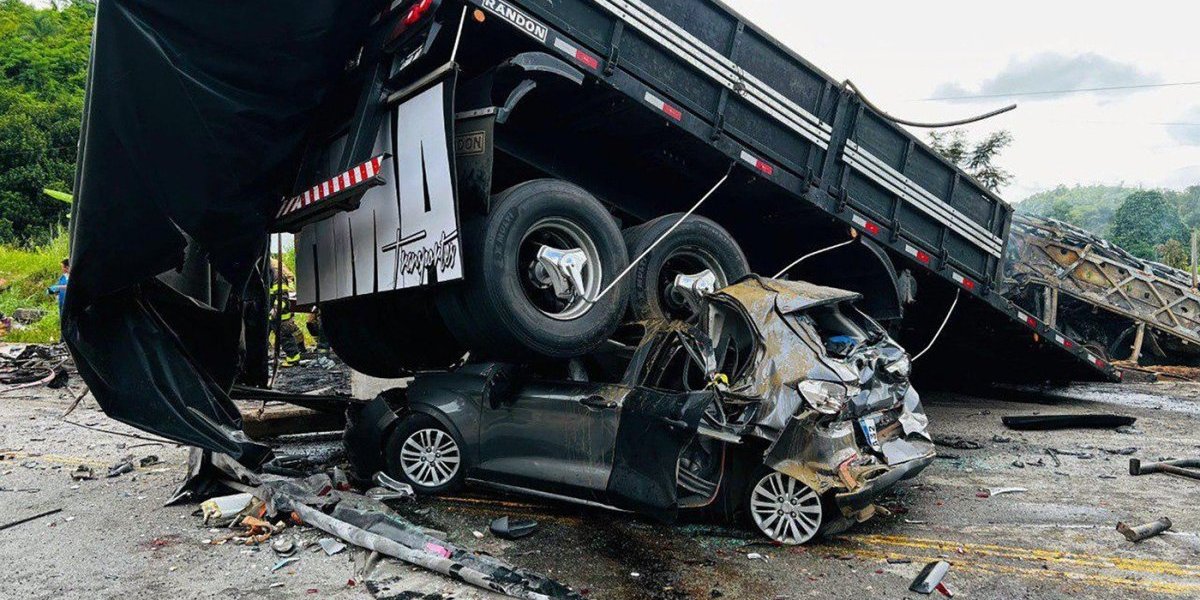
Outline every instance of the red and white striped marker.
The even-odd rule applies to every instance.
[[[907,244],[905,246],[905,252],[916,259],[918,261],[924,264],[929,264],[931,260],[930,255],[924,251]]]
[[[973,291],[976,287],[976,282],[957,272],[951,271],[952,279],[961,286],[969,291]]]
[[[1075,346],[1073,341],[1062,336],[1063,335],[1056,334],[1055,339],[1059,344],[1067,348],[1071,348]]]
[[[307,207],[328,197],[366,182],[379,174],[382,161],[384,157],[380,155],[356,166],[299,194],[284,202],[276,217],[278,218]]]
[[[1100,368],[1106,368],[1106,363],[1102,360],[1089,353],[1088,352],[1087,356],[1090,361],[1095,365]]]
[[[682,121],[683,115],[681,110],[669,104],[650,92],[646,92],[644,98],[647,103],[662,112],[675,121]]]
[[[590,69],[595,70],[600,66],[599,60],[560,37],[555,39],[554,46]]]
[[[852,222],[873,236],[877,236],[881,230],[879,225],[864,218],[856,214],[852,214]]]
[[[772,165],[750,153],[743,150],[741,153],[741,159],[752,167],[766,175],[773,175],[774,169]]]
[[[1037,327],[1037,321],[1031,316],[1022,312],[1018,311],[1017,315],[1020,320],[1030,327],[1035,328]]]

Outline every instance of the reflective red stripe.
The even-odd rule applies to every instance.
[[[597,69],[599,65],[599,61],[582,50],[576,50],[575,58],[585,65],[592,69]]]
[[[383,156],[377,156],[330,179],[315,185],[309,189],[283,202],[277,216],[279,218],[287,214],[306,207],[334,194],[353,188],[376,176],[381,166]]]

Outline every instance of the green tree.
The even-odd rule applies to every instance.
[[[953,163],[974,177],[989,190],[998,191],[1011,181],[1012,173],[998,166],[995,162],[1001,152],[1011,144],[1013,139],[1010,133],[1004,130],[993,132],[975,144],[969,142],[964,131],[957,129],[944,132],[931,131],[929,135],[931,147]]]
[[[1159,261],[1171,267],[1187,271],[1190,263],[1189,250],[1179,239],[1172,238],[1161,244],[1156,247],[1156,254]]]
[[[1157,248],[1173,239],[1182,242],[1187,236],[1187,230],[1180,217],[1178,208],[1160,191],[1140,191],[1129,195],[1114,214],[1108,236],[1110,241],[1137,256],[1147,259],[1157,259]]]
[[[95,4],[92,0],[65,0],[44,8],[35,8],[19,0],[0,0],[0,242],[39,243],[46,241],[57,226],[63,223],[69,210],[68,206],[47,196],[42,189],[71,190],[75,161]]]

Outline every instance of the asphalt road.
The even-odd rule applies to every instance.
[[[925,400],[934,434],[967,447],[940,446],[944,458],[884,502],[894,513],[802,549],[770,546],[748,531],[704,522],[665,526],[624,515],[480,493],[420,502],[401,509],[418,524],[445,531],[451,540],[550,575],[593,598],[906,598],[909,581],[927,561],[941,558],[954,563],[946,582],[960,598],[1200,598],[1200,514],[1194,509],[1200,482],[1160,475],[1129,477],[1129,456],[1149,460],[1200,455],[1200,384],[1132,384],[1077,387],[1069,393],[1079,399],[1045,403],[930,393]],[[58,418],[71,400],[68,393],[41,389],[0,395],[0,524],[57,507],[61,513],[0,531],[0,598],[295,598],[491,598],[487,594],[401,564],[385,562],[366,570],[363,552],[351,550],[329,557],[309,546],[298,553],[301,559],[272,573],[278,558],[269,548],[204,543],[225,534],[203,526],[194,506],[161,507],[183,476],[186,449],[152,444],[68,425]],[[999,423],[1003,415],[1079,411],[1117,412],[1139,418],[1135,432],[1012,432]],[[533,518],[542,523],[538,534],[515,543],[486,534],[490,519],[504,514]],[[1174,520],[1174,532],[1134,545],[1113,530],[1117,521],[1146,522],[1161,516]],[[162,462],[112,478],[103,477],[107,467],[129,455],[136,461],[153,453]],[[114,431],[131,432],[86,403],[70,419]],[[74,482],[69,475],[80,464],[93,466],[99,479]],[[284,534],[310,545],[322,536],[294,528]],[[1016,486],[1027,490],[988,497],[983,491]]]

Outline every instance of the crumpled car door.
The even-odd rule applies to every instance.
[[[678,462],[684,450],[695,438],[706,407],[719,400],[715,391],[672,393],[641,387],[634,389],[624,400],[614,448],[614,459],[607,489],[609,504],[667,521],[673,521],[678,514],[677,474]]]

